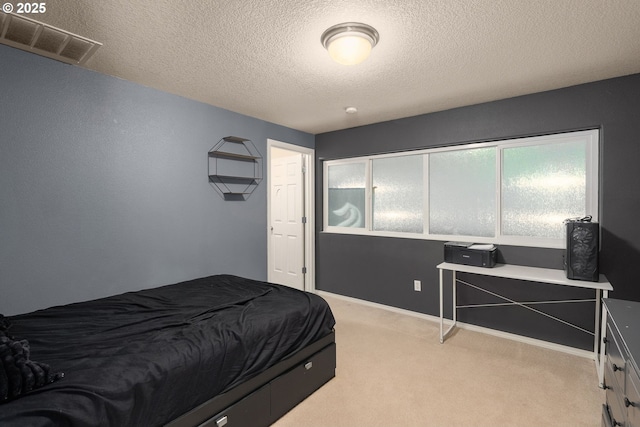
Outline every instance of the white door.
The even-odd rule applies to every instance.
[[[277,150],[277,155],[272,156],[270,166],[270,194],[271,200],[270,249],[269,281],[302,290],[305,288],[303,268],[305,259],[304,228],[303,218],[304,214],[303,154]]]

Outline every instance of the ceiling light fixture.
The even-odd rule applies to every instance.
[[[360,23],[349,22],[336,25],[329,28],[321,35],[321,43],[328,51],[332,59],[341,64],[346,65],[354,65],[363,62],[369,55],[372,49],[379,42],[379,34],[374,28],[368,25]]]

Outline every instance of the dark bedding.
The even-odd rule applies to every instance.
[[[270,367],[332,331],[334,318],[326,302],[318,296],[285,287],[227,275],[221,275],[85,302],[51,308],[9,318],[11,325],[9,332],[17,339],[29,340],[32,360],[49,365],[53,371],[64,373],[63,378],[16,399],[0,404],[0,426],[157,426],[166,423],[220,393],[226,391]]]

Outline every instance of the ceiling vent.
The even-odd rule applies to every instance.
[[[76,65],[82,65],[93,55],[102,44],[26,17],[10,13],[0,12],[0,43],[64,62]]]

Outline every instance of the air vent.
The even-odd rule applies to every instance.
[[[0,12],[0,43],[64,62],[69,64],[80,65],[85,63],[97,50],[102,44],[26,17],[10,13]]]

